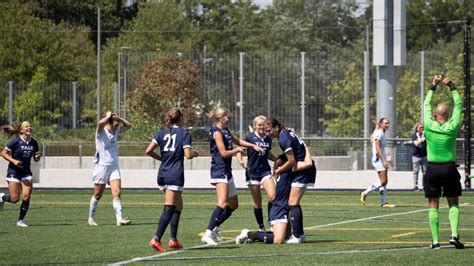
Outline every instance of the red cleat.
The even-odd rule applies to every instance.
[[[148,244],[148,245],[156,250],[156,251],[161,252],[165,252],[165,250],[162,245],[161,242],[157,241],[156,242],[153,238]]]
[[[183,249],[183,245],[178,241],[180,240],[170,240],[168,244],[168,247],[171,248],[179,249]]]

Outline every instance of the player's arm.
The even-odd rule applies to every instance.
[[[10,162],[16,166],[17,166],[21,165],[21,161],[15,159],[11,156],[10,155],[10,151],[6,148],[5,148],[2,150],[2,154],[1,154],[4,159]]]
[[[39,148],[39,144],[36,148],[34,153],[33,156],[34,161],[37,162],[39,161],[41,157],[41,153]]]
[[[97,126],[96,133],[101,133],[103,130],[105,126],[112,117],[113,113],[111,111],[107,111],[106,114],[106,116],[102,118],[98,121]]]
[[[131,123],[127,120],[118,116],[119,115],[114,114],[115,117],[121,124],[122,125],[120,131],[123,132],[133,127],[132,123]]]
[[[383,165],[387,170],[388,168],[388,163],[381,150],[381,144],[379,139],[375,139],[374,142],[375,142],[376,152],[378,156],[382,161]]]
[[[453,128],[458,129],[461,123],[462,102],[461,98],[457,90],[455,85],[449,78],[445,78],[443,81],[444,85],[448,86],[450,89],[452,94],[454,105],[452,119],[452,124]]]
[[[239,164],[242,168],[247,169],[247,168],[244,163],[243,158],[243,152],[240,152],[236,154],[237,160]]]
[[[153,158],[154,159],[161,161],[162,159],[162,157],[156,153],[155,154],[155,150],[158,145],[154,142],[152,141],[148,146],[145,151],[145,154]]]
[[[197,151],[192,149],[191,147],[188,147],[184,148],[184,155],[186,159],[192,159],[196,157],[198,157],[198,155],[199,155]]]
[[[311,153],[309,147],[305,144],[303,144],[305,148],[305,156],[304,161],[298,161],[293,169],[293,171],[300,171],[308,169],[312,167],[313,163]]]
[[[233,135],[232,136],[232,140],[234,144],[248,148],[252,148],[258,152],[264,152],[263,148],[260,147],[255,144],[250,143]]]
[[[276,169],[272,176],[272,177],[276,177],[280,175],[282,173],[293,167],[295,164],[296,166],[296,160],[294,154],[292,150],[290,150],[285,153],[285,154],[287,158],[287,161],[282,165]]]
[[[440,75],[435,75],[433,79],[432,83],[429,88],[428,92],[425,98],[423,107],[424,117],[424,124],[425,128],[431,128],[431,123],[435,121],[433,120],[432,105],[432,101],[431,103],[432,98],[437,86],[441,80],[442,76]]]
[[[274,162],[276,162],[278,158],[279,157],[275,156],[271,151],[268,153],[268,159]]]
[[[221,157],[225,158],[229,158],[236,154],[240,152],[243,152],[245,149],[241,147],[237,147],[231,150],[226,150],[222,133],[216,131],[215,133],[214,131],[213,137],[216,143],[216,146]]]

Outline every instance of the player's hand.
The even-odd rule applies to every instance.
[[[34,154],[33,157],[34,161],[37,162],[40,160],[40,156],[41,157],[39,152],[38,152]]]
[[[199,156],[199,154],[196,150],[192,150],[192,157],[194,158]]]
[[[387,169],[389,168],[389,166],[388,162],[385,161],[383,164],[384,168]]]
[[[21,166],[22,164],[22,162],[18,160],[13,160],[13,164],[16,166]]]
[[[260,153],[263,153],[265,150],[262,148],[256,145],[253,145],[253,149]]]
[[[452,80],[450,78],[446,77],[445,79],[444,77],[443,83],[444,85],[449,87],[452,83]]]
[[[441,80],[442,78],[442,76],[440,75],[435,75],[433,80],[432,83],[433,86],[437,86]]]

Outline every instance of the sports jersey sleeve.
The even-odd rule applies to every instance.
[[[452,93],[452,95],[454,103],[453,114],[451,120],[452,122],[449,124],[452,126],[452,130],[456,130],[460,127],[461,121],[462,101],[460,96],[457,90],[453,90]]]
[[[157,133],[153,139],[152,138],[152,142],[159,146],[160,146],[160,141],[159,137],[160,133]]]
[[[374,140],[381,140],[382,136],[382,132],[381,130],[377,130],[374,132],[373,139]]]
[[[39,145],[37,141],[35,139],[34,144],[33,153],[35,153],[39,151]]]
[[[429,90],[425,98],[424,102],[424,106],[423,110],[424,114],[424,125],[425,129],[429,129],[432,128],[432,124],[434,121],[432,115],[432,104],[431,102],[433,94],[434,93],[433,90]]]
[[[15,138],[15,139],[8,143],[6,147],[6,149],[10,151],[10,152],[15,150],[15,149],[19,142],[18,143],[18,138]]]
[[[279,143],[281,148],[284,153],[288,153],[287,152],[292,150],[291,142],[289,138],[288,138],[286,134],[282,134],[280,138],[280,139]]]
[[[191,134],[188,133],[190,132],[185,131],[183,139],[183,149],[188,148],[192,148],[192,139]]]

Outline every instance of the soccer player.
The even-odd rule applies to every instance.
[[[284,241],[291,233],[288,226],[288,203],[292,181],[292,171],[301,171],[312,167],[313,164],[309,150],[305,144],[306,152],[306,156],[304,162],[298,162],[296,168],[289,168],[285,171],[282,172],[283,167],[288,160],[285,154],[279,156],[274,165],[275,171],[270,179],[276,182],[276,195],[273,204],[271,204],[269,212],[269,218],[272,228],[272,232],[258,231],[251,231],[247,229],[243,229],[239,235],[235,238],[236,244],[242,244],[248,241],[258,241],[269,244],[278,244],[289,243]]]
[[[411,138],[412,139],[413,149],[412,159],[413,167],[413,175],[414,191],[418,191],[419,187],[418,186],[418,177],[420,169],[423,177],[426,172],[427,163],[427,159],[426,140],[424,130],[422,123],[416,123],[413,129],[414,133]]]
[[[117,226],[126,225],[130,224],[131,221],[122,217],[121,194],[121,178],[118,161],[118,141],[119,133],[123,132],[131,128],[132,124],[128,121],[120,117],[116,114],[108,111],[104,117],[98,121],[95,138],[96,148],[96,152],[94,161],[95,165],[93,173],[94,192],[90,202],[88,224],[92,226],[97,226],[95,219],[95,214],[98,203],[102,196],[107,183],[110,185],[113,201],[113,207],[115,211],[116,221]]]
[[[158,223],[156,232],[153,238],[149,243],[149,246],[155,249],[160,253],[165,251],[161,243],[161,239],[169,223],[171,229],[168,247],[182,250],[183,246],[177,238],[177,234],[180,217],[183,207],[182,193],[184,184],[184,157],[191,159],[198,156],[198,152],[192,149],[192,142],[191,135],[182,127],[184,121],[182,112],[177,108],[171,108],[165,120],[166,128],[162,129],[155,137],[146,149],[145,154],[161,162],[157,178],[157,182],[160,189],[164,191],[165,195],[165,201],[164,208]],[[159,146],[160,148],[160,156],[154,150]]]
[[[371,137],[372,145],[372,150],[373,154],[372,159],[372,164],[378,175],[379,181],[367,187],[367,189],[360,194],[360,200],[363,206],[365,204],[367,195],[372,191],[379,190],[380,196],[380,201],[381,207],[387,208],[391,208],[395,207],[395,205],[387,203],[387,190],[386,186],[388,182],[388,176],[387,174],[389,166],[385,149],[387,142],[385,134],[389,127],[389,119],[384,117],[379,120],[373,133]]]
[[[286,129],[277,119],[271,118],[268,121],[267,129],[268,135],[279,140],[280,147],[287,157],[287,162],[280,167],[274,174],[279,174],[288,170],[291,170],[290,178],[291,180],[291,187],[288,201],[289,209],[289,214],[292,230],[292,235],[285,242],[290,244],[297,243],[303,243],[305,238],[303,227],[303,213],[300,204],[300,202],[308,186],[313,186],[315,181],[316,173],[316,168],[314,163],[311,159],[311,166],[307,169],[301,171],[297,169],[293,170],[293,168],[297,166],[297,162],[304,162],[306,155],[306,148],[304,144],[293,131]]]
[[[428,218],[432,235],[432,243],[429,248],[436,249],[440,249],[438,236],[439,220],[439,199],[441,196],[446,197],[449,207],[449,220],[451,227],[451,237],[449,243],[459,249],[463,249],[464,245],[459,239],[458,229],[459,217],[459,197],[462,193],[462,188],[460,182],[461,176],[457,170],[455,162],[456,158],[456,138],[461,122],[461,116],[462,102],[454,84],[448,77],[443,80],[443,84],[450,88],[454,104],[453,112],[451,117],[448,105],[444,103],[438,104],[433,113],[431,100],[442,77],[441,75],[436,75],[424,100],[424,120],[428,157],[427,171],[424,177],[424,188],[425,196],[429,202],[429,213]]]
[[[247,159],[247,166],[245,166],[241,153],[237,153],[237,158],[239,163],[246,171],[246,182],[251,193],[254,203],[254,214],[260,231],[265,232],[265,228],[264,223],[262,207],[262,196],[260,190],[260,186],[262,185],[266,192],[268,199],[268,212],[270,212],[271,205],[275,198],[275,182],[271,178],[272,173],[268,159],[275,161],[276,157],[270,152],[272,144],[272,140],[266,133],[266,124],[267,118],[264,116],[256,116],[253,121],[253,132],[248,135],[244,138],[247,142],[255,144],[264,149],[264,153],[260,153],[252,149],[247,150],[248,161]]]
[[[211,184],[215,186],[216,192],[217,204],[211,216],[207,229],[201,239],[202,242],[211,245],[215,245],[222,240],[219,234],[219,226],[227,220],[238,207],[238,199],[237,192],[231,170],[232,156],[240,152],[244,152],[244,148],[251,148],[259,152],[263,153],[265,149],[241,139],[231,134],[228,128],[231,118],[231,113],[227,108],[219,107],[209,113],[209,117],[215,120],[215,125],[211,128],[209,133],[210,151],[212,159],[210,172],[211,176]],[[233,143],[240,146],[233,149]]]
[[[6,180],[8,184],[9,195],[5,195],[4,193],[0,193],[0,211],[6,201],[14,204],[18,202],[20,197],[20,190],[21,188],[23,198],[18,219],[16,225],[19,227],[28,227],[28,225],[24,223],[24,219],[28,211],[32,190],[33,189],[32,174],[30,166],[32,157],[37,163],[40,159],[40,155],[38,142],[33,138],[31,137],[32,127],[28,121],[23,121],[20,126],[17,122],[14,126],[8,125],[2,126],[3,131],[6,135],[11,136],[16,135],[16,138],[8,143],[6,147],[2,151],[2,157],[9,162],[7,172]]]

